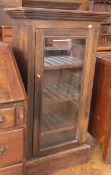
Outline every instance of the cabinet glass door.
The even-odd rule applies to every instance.
[[[42,110],[40,124],[40,147],[39,145],[40,151],[46,150],[71,144],[76,140],[76,132],[77,128],[79,111],[80,101],[81,88],[82,82],[83,66],[85,55],[86,39],[81,37],[64,37],[56,36],[50,37],[52,36],[46,37],[44,37],[44,73],[42,85]]]

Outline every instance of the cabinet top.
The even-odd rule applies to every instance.
[[[26,95],[25,92],[20,76],[15,62],[13,53],[11,48],[6,44],[2,42],[0,42],[0,104],[5,103],[13,102],[18,101],[22,101],[26,99]]]
[[[111,15],[111,12],[110,14],[105,12],[97,12],[87,11],[71,10],[55,9],[38,8],[18,7],[20,8],[11,8],[5,9],[9,15],[10,16],[13,18],[26,19],[30,19],[47,20],[54,20],[71,21],[86,21],[97,22],[101,22],[107,18]]]

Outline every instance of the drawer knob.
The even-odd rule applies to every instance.
[[[5,121],[5,118],[4,117],[0,115],[0,128]]]
[[[40,79],[41,77],[41,75],[40,74],[35,75],[38,76],[36,77]]]
[[[0,155],[4,153],[6,149],[4,145],[0,145]]]

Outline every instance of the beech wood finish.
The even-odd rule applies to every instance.
[[[0,168],[0,175],[22,175],[23,173],[23,164],[21,163],[19,164],[17,164],[15,165],[2,168]]]
[[[95,53],[97,44],[97,40],[100,26],[100,22],[109,16],[106,12],[105,14],[89,12],[69,10],[50,9],[22,8],[18,9],[8,9],[7,12],[13,19],[13,29],[14,33],[13,42],[13,46],[16,57],[27,92],[28,96],[28,112],[27,135],[27,161],[25,169],[25,174],[32,175],[36,175],[38,171],[40,175],[47,175],[52,172],[60,169],[86,162],[90,156],[90,146],[86,142],[87,129],[91,96],[92,85],[94,72],[95,62]],[[76,66],[80,67],[76,69],[81,69],[81,65],[83,68],[83,74],[82,79],[79,80],[83,82],[82,84],[80,96],[79,116],[76,125],[76,129],[74,126],[73,135],[73,139],[71,142],[63,143],[56,144],[52,146],[46,147],[43,145],[48,141],[47,145],[51,140],[50,137],[51,132],[47,132],[46,128],[48,125],[42,126],[42,132],[41,129],[41,124],[40,126],[41,119],[44,120],[41,115],[42,111],[42,103],[44,107],[45,100],[42,100],[42,95],[46,95],[50,90],[50,94],[46,99],[51,104],[50,100],[52,97],[52,104],[55,104],[51,107],[54,111],[54,107],[58,105],[59,106],[57,97],[58,95],[57,93],[53,93],[53,97],[51,96],[51,91],[55,92],[54,91],[53,82],[57,80],[55,75],[51,80],[52,84],[51,89],[47,89],[46,85],[42,94],[42,81],[44,74],[44,68],[43,64],[44,60],[44,37],[52,37],[54,38],[59,37],[64,38],[66,35],[68,39],[69,38],[74,37],[77,43],[77,39],[83,39],[82,42],[86,44],[85,49],[85,54],[81,55],[83,57],[84,56],[84,64],[77,64],[76,61],[71,65],[67,62],[68,69]],[[46,71],[55,71],[62,70],[63,68],[67,69],[65,60],[63,65],[60,63],[60,59],[57,57],[53,59],[53,58],[46,57],[45,61],[45,69],[49,69]],[[56,125],[56,130],[54,127],[55,125],[51,125],[47,124],[51,127],[52,134],[53,133],[59,134],[60,129],[62,132],[64,128],[62,127],[58,130]],[[53,61],[54,59],[59,61],[60,64],[59,67],[55,66],[49,66],[49,64],[54,64]],[[64,101],[65,97],[62,93],[66,93],[63,90],[59,99]],[[46,120],[50,118],[52,122],[52,120],[49,115],[44,117]],[[57,136],[53,136],[53,140],[56,142]],[[69,122],[70,118],[67,120],[65,119],[63,123],[68,121]],[[71,137],[71,135],[67,127],[67,131]],[[73,127],[75,124],[75,119],[73,122]],[[74,113],[77,113],[76,109]]]

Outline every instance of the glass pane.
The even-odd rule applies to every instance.
[[[66,145],[73,143],[76,139],[76,132],[78,119],[79,109],[80,96],[83,67],[83,63],[85,55],[85,49],[86,41],[85,39],[69,37],[70,38],[62,37],[44,37],[44,75],[42,89],[42,111],[41,122],[40,145],[40,150],[44,150],[54,148],[61,146]]]

